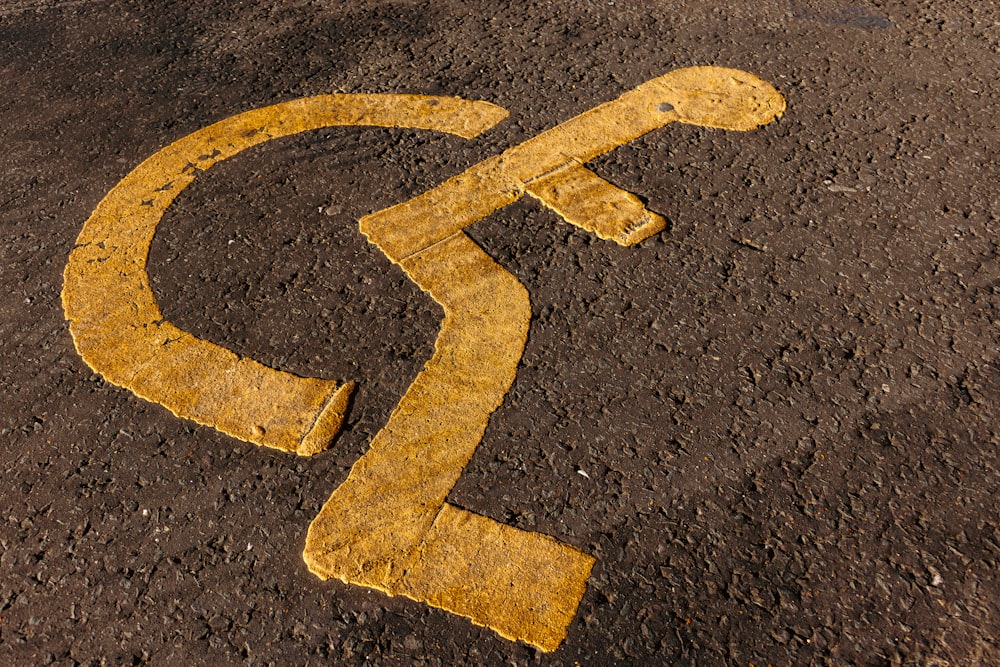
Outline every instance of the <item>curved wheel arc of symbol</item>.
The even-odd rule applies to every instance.
[[[64,272],[63,304],[77,350],[86,362],[106,379],[170,410],[174,413],[246,441],[308,456],[325,449],[341,427],[353,385],[315,378],[304,378],[268,367],[179,329],[163,318],[149,284],[146,264],[155,229],[167,208],[198,173],[253,146],[285,136],[332,126],[377,126],[435,130],[471,139],[507,117],[507,111],[490,103],[456,98],[413,95],[341,95],[311,97],[249,111],[203,128],[167,146],[139,165],[108,193],[84,225]]]

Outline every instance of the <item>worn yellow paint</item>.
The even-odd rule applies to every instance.
[[[507,111],[488,103],[449,98],[408,95],[327,95],[289,102],[240,114],[205,128],[175,142],[142,163],[109,192],[85,224],[64,273],[63,303],[77,350],[87,363],[108,380],[188,418],[249,442],[310,456],[326,448],[341,426],[353,384],[301,377],[272,369],[193,336],[164,321],[149,285],[146,263],[155,228],[169,205],[199,172],[246,149],[273,139],[323,127],[361,125],[431,129],[471,138],[505,118]]]
[[[632,245],[664,229],[664,218],[647,210],[638,198],[597,177],[583,164],[670,122],[747,131],[776,119],[784,110],[784,99],[771,85],[745,72],[717,67],[694,67],[670,72],[483,162],[413,199],[361,218],[361,231],[444,308],[445,317],[431,358],[406,392],[387,422],[309,527],[303,558],[314,573],[408,597],[460,614],[507,637],[553,651],[560,644],[575,613],[594,562],[591,556],[542,534],[519,530],[448,504],[446,498],[483,437],[489,418],[513,383],[531,320],[526,289],[461,231],[527,193],[571,223],[622,245]],[[64,304],[78,350],[88,363],[110,380],[186,416],[245,440],[305,454],[321,451],[338,431],[352,386],[280,373],[196,338],[163,321],[149,287],[145,266],[155,226],[178,192],[200,171],[249,147],[276,137],[332,125],[369,125],[426,128],[472,137],[503,119],[507,113],[489,103],[417,96],[338,95],[307,99],[240,114],[179,140],[142,164],[113,189],[87,222],[65,273]]]
[[[525,190],[568,221],[606,240],[615,241],[622,245],[632,245],[665,228],[666,222],[662,217],[647,210],[638,197],[614,186],[576,162],[572,162],[525,184]]]
[[[676,70],[642,84],[613,101],[598,106],[473,167],[419,196],[361,219],[361,229],[395,262],[414,254],[519,199],[526,190],[559,213],[562,200],[552,201],[545,197],[545,176],[586,162],[672,122],[735,130],[750,130],[772,121],[784,112],[784,98],[768,83],[743,71],[714,67],[694,67]],[[634,244],[662,229],[662,219],[644,211],[638,220],[623,218],[617,223],[625,230],[640,224],[643,217],[650,216],[647,226],[615,239]],[[580,224],[572,217],[565,218],[569,223]],[[633,197],[623,192],[620,199]],[[615,187],[607,183],[607,192]]]
[[[767,83],[746,73],[718,68],[693,68],[669,73],[477,165],[424,194],[360,219],[361,230],[444,308],[445,320],[432,357],[342,486],[336,489],[309,529],[304,557],[316,574],[412,597],[466,616],[507,636],[553,651],[560,644],[582,594],[593,563],[592,557],[540,534],[516,530],[446,505],[446,497],[483,436],[487,420],[513,382],[531,315],[524,289],[460,230],[528,193],[572,223],[623,245],[632,245],[663,229],[664,219],[646,209],[638,198],[602,180],[582,164],[671,121],[743,130],[774,120],[785,109],[782,97]]]
[[[426,602],[466,616],[512,639],[522,639],[550,651],[558,646],[582,596],[594,560],[590,556],[541,534],[518,530],[446,505],[445,500],[482,438],[490,415],[500,404],[513,381],[526,339],[531,314],[527,290],[460,231],[400,262],[409,276],[444,307],[445,316],[433,356],[412,384],[385,425],[310,526],[304,556],[311,570],[324,578],[333,577]]]

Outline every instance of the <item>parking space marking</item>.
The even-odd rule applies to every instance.
[[[304,557],[313,573],[410,597],[464,616],[510,639],[525,641],[550,652],[559,646],[582,598],[594,561],[590,555],[541,533],[519,530],[446,503],[447,496],[482,439],[490,416],[512,386],[527,337],[531,309],[526,289],[461,231],[527,193],[577,227],[630,246],[664,229],[664,218],[646,209],[639,199],[587,171],[585,163],[672,121],[732,130],[752,130],[782,115],[785,100],[770,84],[748,73],[719,67],[695,67],[672,71],[480,163],[413,199],[361,218],[361,231],[445,310],[434,354],[407,390],[387,422],[309,527]],[[179,191],[202,170],[249,147],[277,137],[333,125],[372,125],[432,129],[472,137],[501,121],[507,113],[489,103],[417,96],[336,95],[305,99],[241,114],[183,138],[143,163],[111,191],[86,224],[67,267],[63,299],[77,348],[86,361],[107,379],[175,412],[248,441],[309,455],[325,448],[340,427],[351,386],[285,374],[196,338],[164,322],[148,284],[146,261],[156,224]]]

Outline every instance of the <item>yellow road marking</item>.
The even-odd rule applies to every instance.
[[[169,409],[177,415],[210,426],[242,440],[307,455],[324,450],[340,429],[353,384],[302,378],[267,367],[188,334],[163,319],[149,285],[146,264],[156,226],[172,201],[203,170],[248,148],[276,138],[330,126],[402,126],[447,132],[471,138],[505,118],[508,112],[489,103],[411,95],[328,95],[299,100],[247,112],[204,128],[164,148],[135,169],[110,191],[85,224],[64,273],[63,303],[77,350],[88,364],[108,380]]]
[[[582,597],[594,558],[546,535],[513,528],[445,503],[447,496],[482,439],[489,418],[512,385],[528,332],[530,305],[526,289],[461,232],[466,227],[528,193],[571,223],[627,246],[663,230],[664,219],[646,209],[638,198],[602,180],[583,166],[586,162],[673,121],[740,131],[753,129],[782,115],[785,101],[771,85],[743,71],[699,66],[668,73],[479,164],[417,197],[360,219],[361,231],[444,308],[445,318],[431,359],[409,388],[387,422],[309,527],[304,557],[313,573],[410,597],[464,616],[507,637],[553,651],[559,645]],[[63,301],[76,347],[87,363],[111,381],[185,416],[244,440],[308,455],[323,450],[340,428],[352,386],[280,372],[196,338],[163,320],[149,286],[146,263],[155,227],[174,198],[200,171],[249,147],[274,138],[334,125],[366,125],[431,129],[473,138],[506,117],[506,111],[485,102],[403,95],[332,95],[299,100],[237,115],[175,142],[140,165],[109,193],[85,225],[66,268]]]

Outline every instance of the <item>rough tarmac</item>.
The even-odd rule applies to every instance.
[[[316,665],[1000,665],[1000,474],[1000,290],[997,86],[999,8],[993,3],[908,1],[567,2],[118,2],[0,1],[0,281],[0,461],[0,664]],[[436,608],[310,575],[301,557],[307,525],[360,456],[433,350],[442,311],[358,232],[357,218],[421,193],[456,173],[672,69],[705,63],[747,70],[776,85],[788,103],[781,121],[746,134],[671,124],[588,165],[670,221],[667,230],[631,249],[599,240],[525,198],[468,229],[475,241],[528,288],[534,312],[517,380],[448,502],[514,526],[555,536],[598,559],[585,595],[560,649],[545,654]],[[335,128],[268,143],[200,174],[160,223],[148,261],[151,284],[165,316],[187,331],[282,371],[360,383],[344,431],[328,452],[308,459],[254,446],[184,420],[101,379],[76,354],[60,301],[63,268],[83,223],[108,191],[141,161],[176,139],[242,111],[306,96],[341,92],[434,94],[490,101],[511,111],[508,119],[474,141],[406,129]]]

